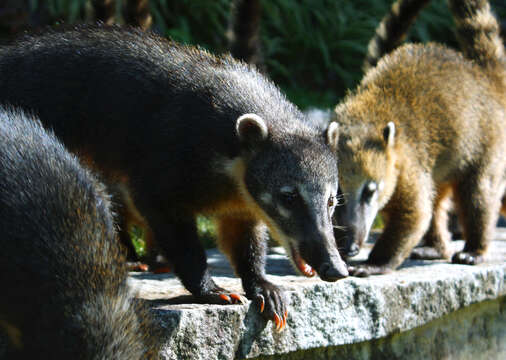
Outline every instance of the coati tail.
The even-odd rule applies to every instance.
[[[404,39],[408,29],[415,20],[421,10],[428,4],[430,0],[397,0],[392,6],[389,13],[384,17],[376,29],[375,34],[368,44],[368,49],[363,67],[364,72],[373,67],[375,67],[379,59],[399,46]]]
[[[457,37],[463,52],[466,57],[477,62],[480,66],[487,67],[491,66],[494,67],[500,64],[506,65],[504,45],[500,36],[500,28],[496,19],[491,10],[489,2],[485,0],[449,0],[449,6],[454,16],[456,27]]]

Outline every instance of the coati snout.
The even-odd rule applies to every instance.
[[[350,136],[344,134],[340,142],[341,157],[340,165],[343,172],[340,183],[344,204],[337,208],[335,218],[338,227],[335,231],[338,248],[344,256],[349,257],[357,255],[362,245],[368,238],[370,230],[376,216],[391,195],[391,184],[385,192],[385,183],[392,184],[394,180],[395,158],[392,153],[395,135],[395,126],[391,121],[381,132],[375,133],[373,130],[366,140],[358,141],[357,134]],[[347,132],[356,133],[365,133],[360,125],[353,129],[346,129]]]

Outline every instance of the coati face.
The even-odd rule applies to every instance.
[[[306,276],[313,276],[316,271],[324,281],[335,281],[348,275],[347,268],[336,248],[331,219],[335,208],[338,182],[336,157],[328,143],[336,143],[336,124],[327,130],[318,141],[314,136],[294,135],[277,138],[270,136],[263,120],[256,115],[248,114],[243,123],[238,123],[237,131],[242,140],[249,149],[246,154],[247,162],[244,177],[245,190],[258,206],[261,216],[269,227],[272,237],[284,247],[297,270]]]
[[[352,126],[344,129],[340,136],[338,144],[338,151],[340,191],[342,191],[344,199],[344,206],[339,206],[335,217],[337,225],[343,227],[344,234],[336,235],[338,246],[344,256],[349,257],[356,255],[363,243],[368,237],[371,228],[378,211],[384,207],[391,195],[395,184],[395,157],[393,152],[395,133],[395,124],[391,122],[381,131],[376,131],[360,125],[355,127]]]

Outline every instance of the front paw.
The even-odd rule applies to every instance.
[[[361,277],[367,277],[371,275],[377,275],[386,274],[391,272],[391,269],[385,266],[380,266],[369,264],[361,264],[353,266],[348,266],[348,271],[350,275],[350,276]]]
[[[475,265],[483,262],[484,260],[483,255],[479,254],[475,252],[469,252],[461,251],[456,253],[455,253],[452,258],[452,263],[459,264],[471,265]]]
[[[288,304],[283,290],[277,286],[267,281],[256,286],[250,297],[258,307],[263,317],[267,320],[273,320],[276,326],[276,330],[280,331],[285,328],[288,314]]]

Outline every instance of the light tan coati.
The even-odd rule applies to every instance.
[[[499,28],[486,0],[451,0],[449,5],[456,19],[458,37],[464,47],[464,55],[440,45],[406,45],[381,59],[377,66],[367,73],[358,88],[336,107],[335,120],[339,125],[339,140],[338,151],[342,192],[347,198],[346,210],[341,219],[360,244],[367,236],[373,220],[379,210],[384,216],[385,228],[365,263],[349,269],[351,273],[359,276],[384,273],[399,266],[428,230],[434,213],[435,218],[432,236],[433,244],[439,246],[440,255],[449,257],[445,244],[448,240],[446,224],[437,217],[446,212],[439,209],[447,195],[452,190],[467,243],[463,249],[452,256],[453,263],[474,264],[481,262],[493,234],[506,184],[505,170],[506,130],[506,82],[504,48],[499,36]]]

